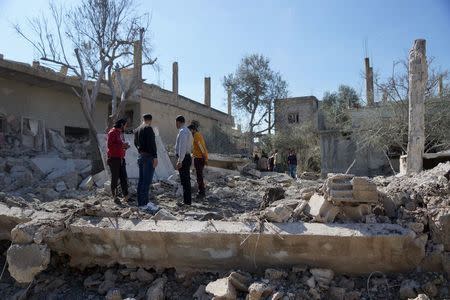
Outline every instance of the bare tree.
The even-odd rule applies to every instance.
[[[80,4],[71,8],[66,9],[50,1],[50,19],[45,14],[28,20],[30,34],[23,31],[19,25],[15,25],[16,31],[34,47],[40,54],[41,60],[67,68],[79,81],[79,88],[73,88],[74,93],[79,97],[83,113],[89,126],[91,141],[92,152],[94,156],[93,160],[98,162],[93,167],[93,171],[98,171],[102,166],[98,164],[99,160],[97,132],[94,120],[97,99],[102,87],[108,87],[112,96],[112,116],[109,120],[110,124],[122,114],[127,99],[141,82],[141,77],[134,76],[126,85],[121,72],[132,65],[134,41],[139,41],[145,60],[142,64],[152,64],[156,61],[150,58],[150,46],[144,35],[149,29],[149,18],[147,14],[139,15],[135,9],[136,5],[133,0],[82,0]],[[117,94],[121,95],[119,105],[116,100]],[[133,75],[141,75],[140,72]]]
[[[274,123],[271,117],[273,109],[273,104],[275,99],[282,99],[287,97],[287,84],[282,78],[280,74],[272,70],[269,65],[269,59],[261,55],[253,54],[243,58],[235,73],[225,76],[223,84],[226,91],[231,90],[233,103],[236,108],[246,114],[249,118],[248,124],[250,145],[250,154],[253,150],[255,136],[259,135],[273,128]],[[267,127],[261,129],[263,122],[267,123]]]
[[[384,100],[378,107],[368,110],[363,117],[357,121],[353,120],[353,127],[354,135],[360,149],[375,149],[383,151],[386,155],[390,154],[403,154],[407,153],[408,134],[408,94],[409,90],[408,71],[409,73],[407,60],[401,60],[393,63],[392,75],[382,82],[376,75],[375,84],[379,94],[383,95]],[[444,79],[448,77],[448,71],[442,71],[432,66],[433,58],[429,58],[429,74],[426,89],[425,114],[425,152],[434,152],[450,148],[450,108],[449,98],[437,98],[437,89],[440,76]]]

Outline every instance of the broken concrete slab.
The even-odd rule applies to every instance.
[[[340,211],[340,209],[325,199],[325,197],[318,194],[314,194],[309,201],[304,210],[309,214],[314,217],[316,221],[328,223],[329,222],[333,222],[335,218]]]
[[[415,269],[425,255],[424,244],[416,243],[416,235],[412,231],[393,224],[343,224],[289,223],[274,224],[269,228],[264,228],[263,233],[255,232],[259,223],[248,223],[213,221],[213,231],[210,222],[194,221],[163,221],[143,220],[139,222],[117,218],[113,226],[108,218],[85,217],[77,219],[69,225],[69,231],[65,238],[47,244],[55,251],[68,254],[71,258],[71,265],[86,266],[93,264],[108,265],[115,262],[129,266],[154,267],[175,267],[180,270],[185,269],[196,269],[219,270],[225,268],[239,268],[245,270],[255,270],[255,263],[258,268],[277,268],[292,265],[309,265],[322,268],[329,268],[341,273],[360,274],[369,273],[375,270],[386,272],[401,272]],[[85,246],[76,247],[81,244]]]
[[[268,221],[279,223],[285,222],[291,217],[293,213],[293,209],[286,205],[280,204],[278,206],[272,207],[267,208],[263,213],[263,216],[267,218]]]
[[[37,274],[46,269],[50,261],[50,249],[45,245],[39,245],[32,243],[34,244],[21,244],[23,245],[14,244],[9,247],[7,254],[8,269],[12,277],[19,283],[28,283],[32,281]]]

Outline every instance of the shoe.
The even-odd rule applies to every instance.
[[[151,202],[149,202],[146,206],[146,210],[152,213],[156,213],[160,208],[155,204]]]
[[[122,204],[119,198],[118,197],[114,197],[114,200],[113,200],[115,204],[121,205]]]

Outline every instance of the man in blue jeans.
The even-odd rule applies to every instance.
[[[137,190],[138,202],[139,208],[151,212],[155,212],[159,209],[156,205],[149,201],[149,189],[153,179],[153,175],[158,163],[157,155],[157,151],[154,132],[151,126],[152,118],[152,114],[144,114],[142,124],[134,131],[134,143],[139,153],[138,161],[139,171],[139,178]]]

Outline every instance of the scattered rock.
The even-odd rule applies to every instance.
[[[271,280],[279,280],[287,277],[289,275],[284,271],[283,271],[275,269],[270,268],[265,270],[265,278]]]
[[[430,298],[425,294],[420,294],[415,298],[414,299],[410,298],[409,300],[430,300]]]
[[[175,216],[165,209],[161,209],[151,218],[154,220],[177,220],[177,218]]]
[[[328,269],[312,268],[314,269],[310,269],[311,274],[313,275],[315,280],[317,281],[318,285],[324,288],[328,287],[330,283],[334,277],[334,273],[332,270]]]
[[[311,198],[306,206],[306,212],[313,217],[316,221],[328,223],[329,222],[333,222],[337,215],[340,211],[338,207],[334,205],[330,202],[325,199],[325,197],[318,194],[314,194]]]
[[[108,291],[106,296],[105,297],[106,300],[121,300],[123,299],[121,293],[119,289],[113,288]]]
[[[237,290],[243,292],[248,292],[248,287],[250,283],[252,277],[244,275],[238,272],[232,272],[228,277],[230,281],[236,289]]]
[[[136,277],[140,282],[149,283],[153,281],[154,279],[154,275],[142,268],[139,268],[136,273]]]
[[[156,279],[148,289],[146,293],[146,299],[149,300],[164,300],[164,288],[167,281],[167,278],[163,277]]]
[[[193,295],[192,298],[195,300],[210,300],[211,297],[206,293],[206,286],[204,285],[200,285],[196,291]]]
[[[236,292],[235,288],[231,282],[231,281],[228,277],[226,278],[221,278],[215,281],[209,283],[206,287],[206,292],[213,295],[219,299],[223,299],[225,300],[232,299],[236,299]]]
[[[404,299],[413,298],[417,297],[417,292],[420,287],[418,283],[416,281],[412,280],[405,280],[403,281],[402,282],[399,291],[399,293],[400,299]]]
[[[109,290],[114,288],[115,287],[115,283],[111,281],[107,280],[106,280],[102,282],[98,288],[97,291],[100,295],[105,295]]]
[[[264,217],[266,217],[268,221],[279,223],[285,222],[292,216],[293,210],[287,206],[281,204],[274,207],[270,207],[266,209],[263,213]]]
[[[260,209],[263,209],[269,206],[272,202],[285,198],[285,190],[281,187],[271,187],[267,189],[263,197],[263,201],[261,204]]]
[[[271,294],[272,293],[272,289],[271,288],[267,286],[267,284],[260,282],[256,282],[250,285],[248,290],[249,292],[248,296],[248,300],[258,300],[265,296],[267,296]]]

